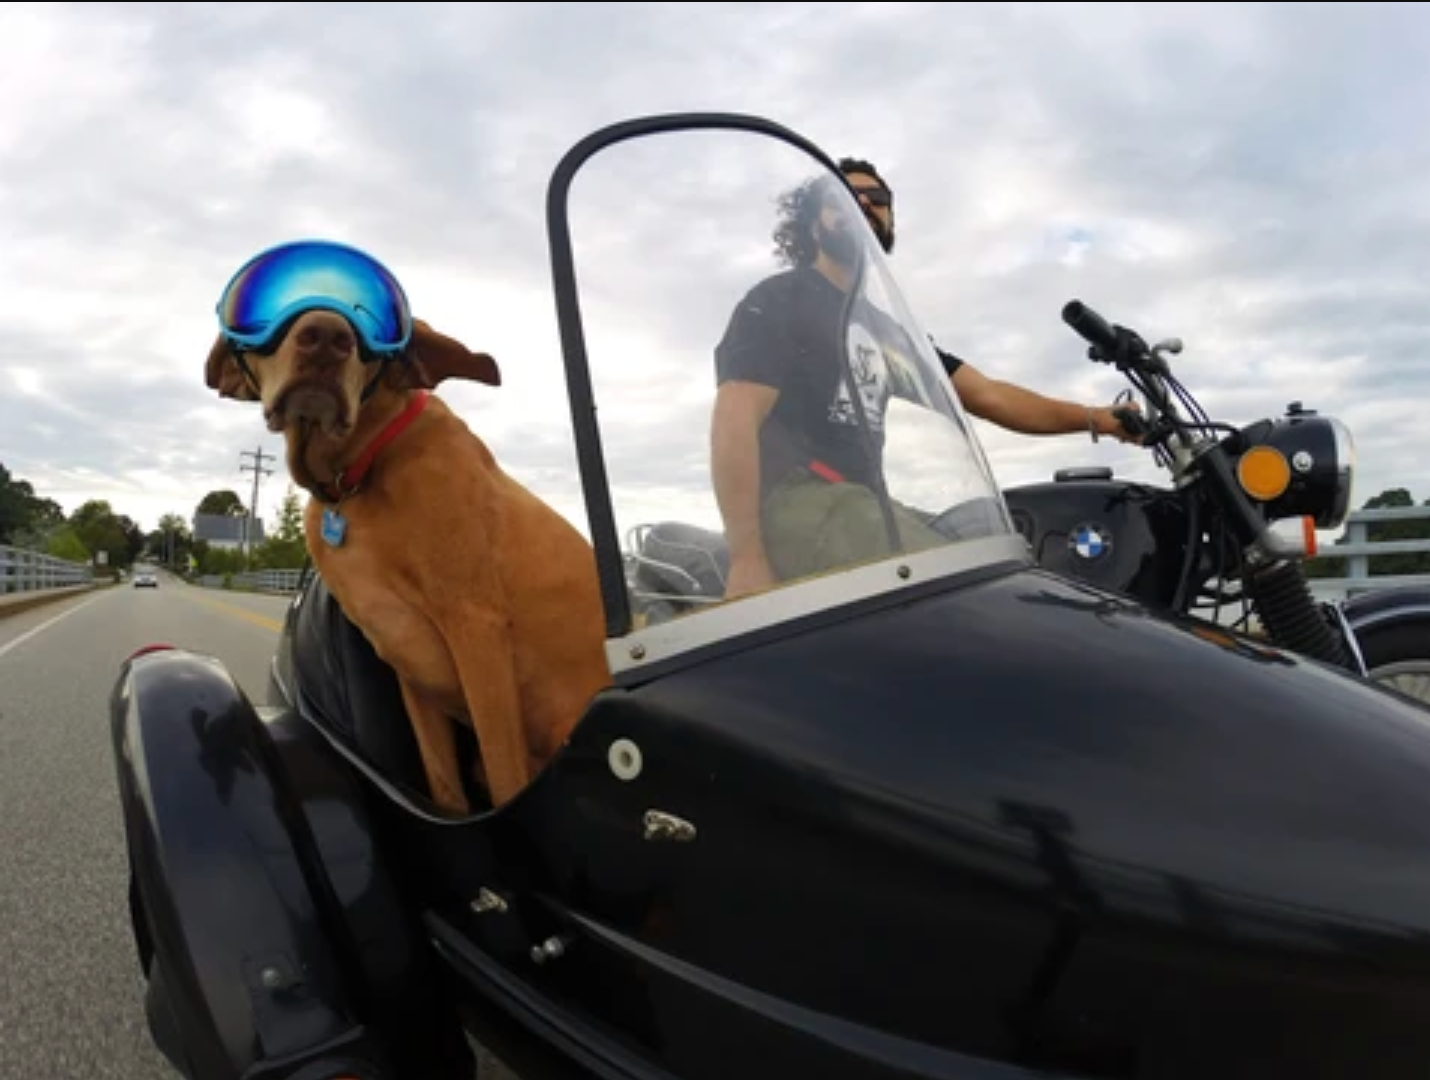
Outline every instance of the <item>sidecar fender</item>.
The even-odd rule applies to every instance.
[[[1430,585],[1407,585],[1374,590],[1349,597],[1341,604],[1346,621],[1358,635],[1399,625],[1414,623],[1430,624]]]
[[[392,1040],[436,1044],[431,1028],[439,1014],[416,988],[427,950],[387,875],[358,781],[341,757],[303,720],[287,710],[256,710],[219,661],[181,650],[164,648],[133,655],[122,668],[111,698],[111,725],[131,873],[131,906],[140,962],[148,978],[150,1030],[159,1049],[187,1076],[288,1076],[318,1062],[363,1063],[356,1075],[392,1075],[394,1054],[410,1066]]]

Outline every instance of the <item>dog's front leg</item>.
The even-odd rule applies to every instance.
[[[435,704],[402,680],[400,684],[401,693],[418,747],[432,800],[444,810],[464,814],[470,812],[470,806],[459,770],[453,720],[439,705]]]
[[[444,629],[480,752],[481,766],[493,806],[500,806],[518,793],[530,779],[530,748],[522,708],[509,621],[503,614],[492,612],[475,614],[464,612],[461,617],[450,620]]]

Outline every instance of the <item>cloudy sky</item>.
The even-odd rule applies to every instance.
[[[1281,413],[1292,399],[1346,419],[1360,448],[1356,503],[1393,485],[1430,500],[1421,412],[1430,383],[1430,7],[1393,4],[132,4],[4,4],[0,11],[0,380],[0,462],[67,509],[101,497],[148,528],[218,487],[250,494],[243,451],[282,452],[254,407],[215,398],[202,380],[218,294],[230,273],[255,250],[300,235],[325,235],[370,249],[399,273],[421,317],[500,360],[505,386],[448,385],[442,392],[513,472],[584,527],[547,263],[546,185],[561,154],[592,129],[633,116],[687,110],[752,112],[788,126],[832,153],[874,158],[897,189],[899,242],[890,264],[925,329],[989,374],[1083,401],[1108,401],[1122,386],[1115,373],[1093,368],[1058,313],[1072,295],[1152,335],[1184,338],[1179,374],[1213,416],[1238,422]],[[976,425],[1000,484],[1042,479],[1062,464],[1106,464],[1147,480],[1157,476],[1143,452],[1077,437],[1029,439]],[[651,245],[699,244],[699,234],[636,232],[648,192],[628,186],[603,223]],[[628,238],[632,291],[662,265]],[[280,456],[259,505],[269,519],[286,487]],[[663,401],[663,388],[631,382],[637,404]]]

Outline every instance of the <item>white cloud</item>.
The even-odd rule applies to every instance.
[[[0,92],[0,462],[67,507],[101,497],[149,527],[166,511],[188,514],[209,489],[232,486],[247,498],[241,451],[282,452],[253,407],[217,400],[202,382],[218,289],[247,254],[291,235],[326,235],[360,244],[397,268],[421,315],[502,363],[503,387],[449,386],[443,391],[510,468],[584,527],[547,258],[545,187],[559,156],[594,127],[635,115],[690,109],[753,112],[790,126],[830,151],[874,158],[898,188],[899,247],[891,262],[925,328],[988,373],[1078,400],[1108,400],[1122,387],[1115,373],[1092,366],[1057,312],[1074,295],[1154,336],[1177,334],[1188,343],[1178,371],[1206,406],[1230,420],[1277,414],[1292,399],[1344,417],[1357,431],[1364,497],[1397,485],[1430,499],[1415,403],[1426,395],[1430,329],[1423,255],[1430,237],[1429,148],[1419,136],[1430,88],[1422,54],[1430,17],[1420,5],[730,4],[347,5],[341,20],[316,3],[215,5],[91,4],[4,5],[0,20],[8,55]],[[657,464],[652,493],[694,462],[702,430],[661,352],[684,322],[705,379],[709,344],[739,286],[773,269],[766,243],[743,249],[694,220],[672,234],[646,218],[668,191],[631,187],[586,228],[609,230],[629,258],[614,292],[641,299],[657,325],[603,324],[630,354],[628,409],[658,421],[610,448]],[[995,469],[1008,482],[1045,477],[1061,464],[1098,461],[1150,478],[1147,456],[1123,447],[1013,436],[978,422]],[[727,274],[697,309],[675,307],[670,245],[692,263],[724,253]],[[762,175],[734,156],[706,166],[734,185]],[[767,237],[770,203],[752,197],[745,228]],[[271,519],[287,485],[273,477],[259,509]],[[663,181],[677,192],[695,163],[675,159]],[[583,279],[594,300],[608,283]]]

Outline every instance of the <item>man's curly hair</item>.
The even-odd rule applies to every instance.
[[[783,264],[798,267],[810,266],[819,252],[813,236],[813,225],[834,182],[833,177],[817,176],[781,194],[777,200],[777,223],[772,235],[775,243],[775,257]]]
[[[777,200],[777,224],[773,234],[776,258],[785,265],[801,267],[810,265],[819,252],[813,236],[813,226],[824,201],[838,183],[835,177],[824,175],[815,177],[780,195]],[[888,191],[892,190],[872,162],[845,156],[837,162],[841,174],[858,173],[872,177]]]

